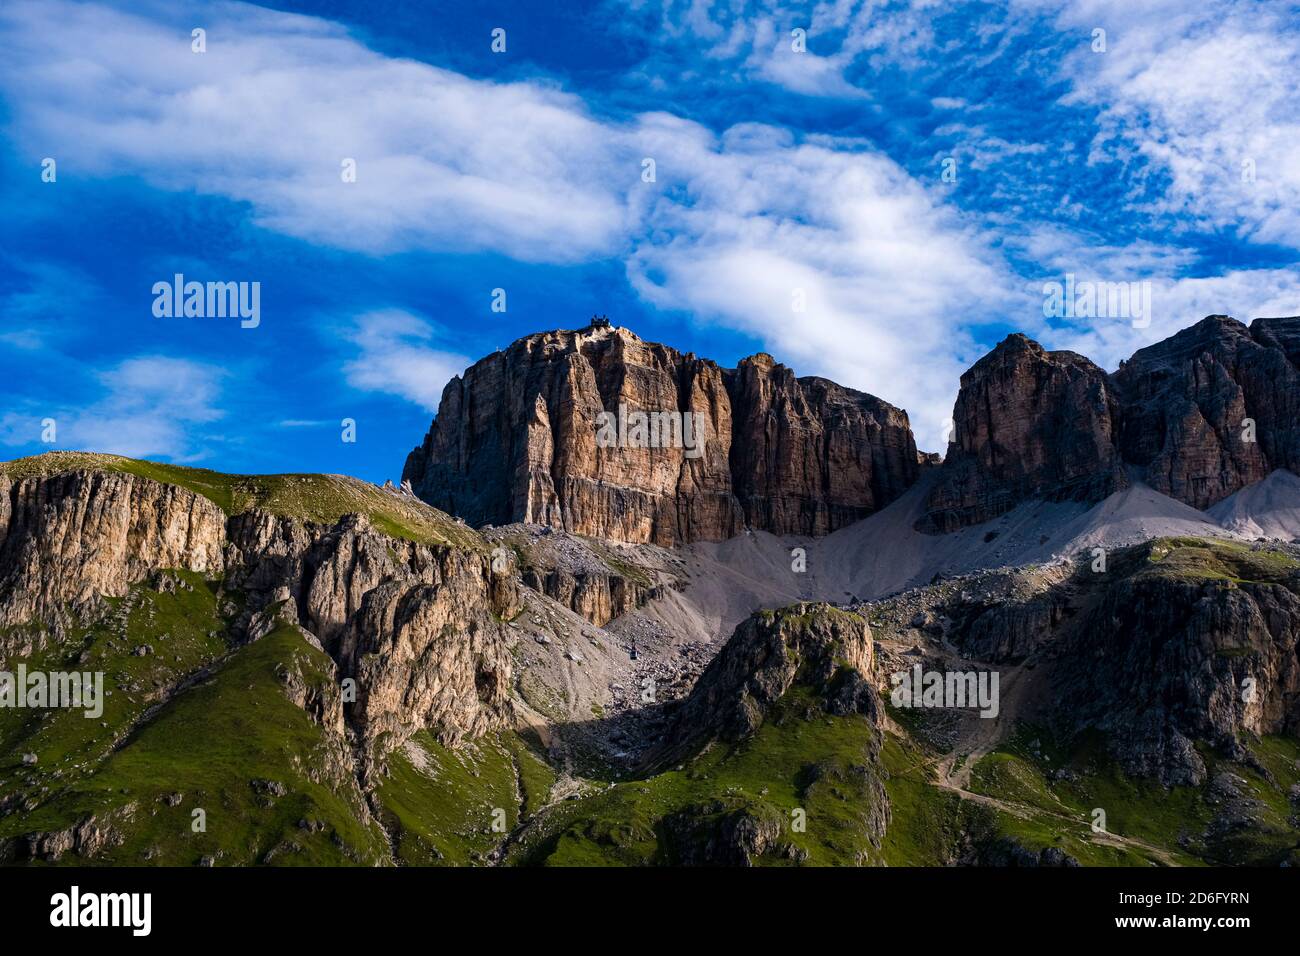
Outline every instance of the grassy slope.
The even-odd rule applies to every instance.
[[[870,844],[860,820],[871,809],[869,792],[855,783],[852,768],[869,765],[867,751],[875,731],[863,717],[808,716],[808,702],[800,691],[792,691],[753,737],[732,748],[717,746],[683,767],[647,779],[619,783],[591,798],[557,807],[517,850],[513,861],[554,865],[641,865],[672,862],[671,851],[663,836],[664,817],[685,811],[707,818],[712,804],[720,801],[722,811],[744,810],[756,816],[780,821],[782,840],[804,850],[811,864],[850,864],[862,859],[882,860],[881,852]],[[806,832],[796,832],[792,824],[796,807],[806,811]],[[810,784],[810,771],[817,764],[822,779]],[[786,861],[761,857],[760,864]]]
[[[185,488],[213,501],[228,514],[238,514],[256,508],[317,523],[331,524],[347,513],[361,513],[369,517],[377,529],[396,538],[477,549],[486,547],[476,531],[418,500],[391,494],[369,483],[347,476],[310,474],[259,475],[246,476],[94,453],[53,452],[0,464],[0,474],[13,478],[45,476],[77,470],[90,470],[126,473]]]
[[[59,671],[104,672],[104,713],[96,720],[87,719],[80,710],[53,709],[46,711],[0,708],[0,796],[19,788],[18,774],[33,777],[39,786],[55,786],[59,775],[82,771],[140,718],[159,693],[225,653],[228,647],[222,636],[227,625],[217,606],[214,588],[193,572],[179,571],[174,576],[187,584],[172,593],[157,593],[140,584],[132,589],[128,598],[105,599],[117,609],[116,619],[73,634],[69,640],[23,660],[29,671]],[[39,762],[34,769],[22,769],[20,758],[23,753],[36,753]],[[141,657],[134,652],[145,644],[153,647],[156,653]],[[5,665],[12,671],[18,666],[16,660]]]
[[[207,633],[221,626],[210,591],[200,583],[196,590],[174,596],[137,589],[141,607],[132,614],[126,637],[97,631],[86,635],[89,656],[82,669],[104,669],[114,689],[101,724],[75,711],[60,711],[45,721],[29,721],[24,711],[3,711],[6,749],[0,793],[19,791],[42,798],[36,809],[0,819],[0,838],[64,830],[92,815],[123,833],[125,840],[96,856],[95,863],[191,865],[208,855],[219,864],[264,862],[320,864],[375,863],[388,858],[382,831],[359,822],[359,807],[327,779],[313,779],[327,743],[322,729],[284,694],[279,675],[291,667],[311,684],[332,680],[332,663],[292,628],[282,628],[255,643],[227,653],[224,641]],[[215,661],[211,673],[142,720],[148,702],[122,688]],[[195,807],[206,812],[206,832],[194,833],[190,824]],[[282,796],[257,791],[259,781],[274,781],[286,787]],[[22,768],[19,754],[31,751],[40,757],[35,768]],[[142,643],[152,643],[157,653],[137,658],[130,651]],[[149,620],[149,605],[168,609]],[[60,862],[82,862],[67,853]],[[180,794],[176,807],[164,798]]]
[[[885,735],[880,758],[892,819],[880,848],[868,841],[862,822],[872,809],[872,790],[854,782],[876,732],[863,718],[818,714],[801,691],[793,691],[753,738],[733,748],[716,747],[683,767],[647,779],[619,783],[582,799],[546,806],[556,773],[515,734],[498,734],[452,752],[423,732],[394,756],[377,792],[381,819],[398,860],[411,864],[482,862],[507,839],[492,829],[492,810],[504,809],[511,862],[556,865],[632,865],[672,862],[663,827],[667,816],[687,811],[702,819],[737,810],[780,822],[782,837],[815,864],[939,865],[952,862],[967,838],[1007,836],[1032,849],[1055,845],[1089,865],[1146,864],[1143,853],[1096,844],[1086,834],[1091,808],[1105,808],[1109,830],[1159,846],[1180,862],[1275,863],[1295,852],[1295,831],[1288,826],[1287,788],[1300,781],[1300,743],[1271,737],[1253,745],[1268,775],[1232,765],[1265,809],[1263,830],[1230,835],[1209,846],[1178,843],[1186,832],[1201,833],[1213,815],[1204,792],[1185,787],[1169,791],[1119,775],[1096,740],[1083,739],[1066,751],[1029,727],[979,762],[971,789],[1030,808],[1024,816],[992,811],[933,785],[930,748],[908,736]],[[364,825],[354,798],[311,772],[326,746],[322,730],[284,696],[277,672],[290,663],[309,681],[330,681],[331,662],[288,628],[232,652],[224,639],[230,607],[219,607],[217,585],[180,571],[184,585],[171,594],[136,586],[128,598],[112,600],[124,614],[25,661],[31,670],[102,670],[110,693],[102,718],[90,721],[75,711],[0,711],[0,796],[34,800],[35,809],[0,818],[0,839],[67,828],[93,814],[126,835],[95,862],[192,864],[207,855],[222,863],[371,863],[387,861],[390,852],[378,824]],[[368,507],[379,525],[391,497],[361,482],[324,476],[241,477],[105,456],[48,455],[0,465],[0,473],[16,476],[93,467],[127,472],[192,488],[233,513],[255,505],[321,522]],[[1285,556],[1232,544],[1172,539],[1151,544],[1133,571],[1249,582],[1290,580],[1296,564]],[[164,691],[206,666],[212,673],[155,712],[148,709]],[[191,832],[191,811],[198,805],[207,811],[207,833]],[[253,784],[266,779],[285,786],[282,797],[258,791]],[[805,833],[789,825],[796,807],[808,813]],[[400,527],[402,538],[425,534],[408,524]],[[36,767],[22,766],[22,753],[38,755]],[[438,533],[473,533],[436,524]]]
[[[1300,564],[1292,555],[1281,549],[1269,548],[1256,549],[1251,545],[1238,542],[1192,538],[1159,538],[1130,550],[1131,560],[1121,563],[1118,569],[1140,574],[1152,574],[1186,581],[1209,580],[1229,581],[1236,584],[1261,583],[1294,584]]]
[[[420,732],[401,750],[389,756],[388,772],[377,789],[384,824],[389,832],[398,859],[410,865],[466,865],[484,862],[517,826],[544,806],[555,780],[555,773],[516,733],[492,734],[452,750],[440,744],[428,732]]]
[[[1249,793],[1263,805],[1262,826],[1206,842],[1202,837],[1217,811],[1208,783],[1201,787],[1182,786],[1167,789],[1154,782],[1124,776],[1109,756],[1101,735],[1087,734],[1065,747],[1039,728],[1026,726],[977,764],[970,783],[973,791],[1037,807],[1043,812],[1030,821],[1004,820],[1008,833],[1026,835],[1026,845],[1045,845],[1039,838],[1044,830],[1057,833],[1077,828],[1086,840],[1094,809],[1104,809],[1106,830],[1159,848],[1179,864],[1275,865],[1293,855],[1300,833],[1288,824],[1287,790],[1300,780],[1300,743],[1288,738],[1268,737],[1252,742],[1252,749],[1273,780],[1241,764],[1229,764],[1204,750],[1211,780],[1220,768],[1244,779]],[[1139,851],[1137,861],[1147,860]]]

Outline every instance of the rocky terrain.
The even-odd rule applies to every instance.
[[[954,442],[942,463],[915,451],[905,414],[869,396],[793,373],[761,353],[728,370],[604,324],[526,337],[453,379],[426,442],[409,455],[401,488],[324,475],[238,476],[104,455],[59,452],[0,464],[0,674],[89,672],[104,678],[103,710],[0,705],[0,862],[186,865],[1300,865],[1300,486],[1294,429],[1300,320],[1210,318],[1106,373],[1085,359],[1012,335],[962,377]],[[710,423],[697,457],[686,448],[599,446],[598,415],[623,406],[689,412]],[[996,682],[996,706],[896,696],[900,675],[929,674],[946,681]]]
[[[582,330],[533,334],[477,363],[446,386],[437,417],[422,445],[409,454],[402,476],[424,500],[475,525],[520,522],[549,525],[609,540],[667,546],[729,537],[750,526],[781,534],[822,534],[862,518],[898,497],[916,478],[920,466],[906,414],[876,398],[815,378],[800,379],[765,353],[743,360],[735,370],[640,339],[628,330],[598,323]],[[690,414],[699,425],[699,442],[662,441],[659,447],[601,447],[598,416],[621,409],[644,413]]]
[[[984,522],[1029,499],[1099,501],[1134,479],[1197,509],[1205,509],[1279,469],[1300,472],[1300,348],[1300,318],[1256,319],[1249,328],[1227,316],[1211,316],[1160,343],[1140,350],[1109,376],[1082,356],[1067,352],[1048,352],[1022,335],[1011,335],[963,376],[954,416],[955,436],[919,527],[937,533]]]

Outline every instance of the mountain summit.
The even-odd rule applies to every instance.
[[[734,370],[639,338],[629,330],[599,322],[580,330],[534,333],[481,360],[446,386],[437,416],[422,444],[409,454],[402,474],[421,498],[476,525],[525,521],[618,541],[666,545],[727,538],[747,527],[783,534],[822,535],[863,518],[900,496],[919,474],[918,458],[906,413],[877,398],[816,377],[799,377],[764,353],[741,361]]]

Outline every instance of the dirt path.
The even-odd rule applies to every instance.
[[[1071,829],[1077,829],[1079,838],[1088,842],[1135,851],[1155,859],[1167,866],[1182,865],[1164,849],[1136,838],[1105,832],[1094,832],[1089,823],[1054,796],[1061,809],[1054,810],[977,793],[969,790],[972,772],[981,759],[996,748],[1014,729],[1020,718],[1023,702],[1032,698],[1035,685],[1042,679],[1042,672],[1022,666],[1003,670],[999,680],[999,712],[996,718],[971,718],[965,725],[965,731],[949,754],[918,765],[917,769],[932,776],[934,783],[942,789],[955,793],[962,799],[992,808],[1022,819],[1040,818],[1045,815],[1060,821]]]

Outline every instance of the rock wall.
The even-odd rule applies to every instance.
[[[1097,501],[1126,486],[1131,476],[1201,510],[1278,469],[1300,470],[1300,318],[1256,319],[1249,328],[1226,316],[1212,316],[1160,343],[1141,350],[1109,375],[1082,357],[1070,352],[1048,352],[1022,335],[1011,335],[963,376],[954,414],[955,437],[917,528],[941,533],[985,521],[1030,498]]]
[[[1157,777],[1167,784],[1201,784],[1206,778],[1206,765],[1194,742],[1204,740],[1232,759],[1248,759],[1242,740],[1247,735],[1278,734],[1300,736],[1300,576],[1289,584],[1246,582],[1238,586],[1226,580],[1138,574],[1109,587],[1096,610],[1064,641],[1056,693],[1070,722],[1078,727],[1093,726],[1109,733],[1125,769],[1136,775]]]
[[[797,683],[809,688],[831,714],[863,713],[876,720],[882,710],[871,680],[875,663],[871,630],[862,616],[823,604],[801,603],[775,611],[758,611],[742,623],[697,680],[689,696],[673,708],[661,746],[651,749],[644,758],[647,767],[662,767],[693,756],[714,740],[734,744],[759,729],[772,706]]]
[[[1021,334],[1011,335],[963,375],[954,413],[955,439],[928,503],[928,529],[945,532],[989,520],[1028,498],[1100,500],[1126,484],[1113,430],[1118,406],[1105,373],[1090,361],[1072,352],[1048,352]]]
[[[0,624],[50,627],[95,610],[103,596],[123,596],[131,586],[164,569],[184,567],[243,593],[248,605],[235,630],[237,639],[256,640],[282,618],[300,626],[334,658],[341,678],[357,680],[357,700],[344,706],[363,743],[388,749],[424,726],[448,743],[510,725],[512,668],[503,622],[520,610],[519,575],[513,564],[494,570],[488,552],[394,539],[376,531],[363,515],[348,515],[328,528],[255,510],[229,517],[212,501],[178,487],[115,472],[77,471],[53,476],[0,481]]]
[[[131,584],[162,568],[181,568],[218,576],[223,572],[226,516],[215,503],[185,489],[121,473],[80,471],[48,477],[12,479],[0,475],[0,625],[15,625],[36,619],[56,617],[65,606],[75,609],[92,604],[100,595],[123,596]]]
[[[422,444],[409,455],[402,475],[423,499],[476,525],[525,521],[618,541],[667,545],[728,538],[748,526],[783,534],[823,534],[870,514],[898,496],[914,481],[920,468],[905,413],[877,399],[818,379],[800,379],[763,353],[745,360],[734,370],[641,339],[624,329],[598,325],[581,330],[533,334],[482,360],[446,386],[437,417]],[[702,440],[639,448],[635,440],[604,448],[599,437],[603,414],[688,414],[702,426]]]

